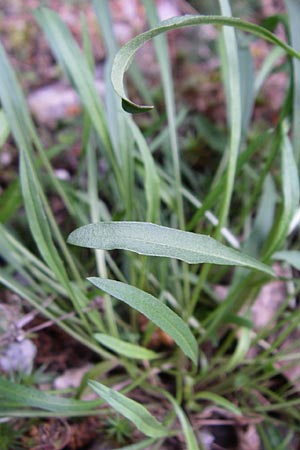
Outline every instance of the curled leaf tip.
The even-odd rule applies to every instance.
[[[145,112],[151,111],[154,107],[150,105],[138,105],[123,98],[122,101],[122,108],[127,112],[133,114],[137,114]]]

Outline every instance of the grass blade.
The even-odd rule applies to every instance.
[[[66,284],[67,277],[64,266],[57,252],[53,242],[50,230],[44,211],[43,205],[39,195],[38,183],[30,160],[24,151],[22,151],[20,161],[20,174],[22,191],[27,215],[32,234],[33,235],[37,246],[46,263],[56,275],[58,280],[64,285]]]
[[[272,269],[256,260],[248,256],[228,247],[207,236],[183,231],[148,223],[140,222],[127,222],[104,222],[86,225],[75,230],[68,236],[68,243],[84,247],[93,248],[98,248],[107,250],[118,249],[130,250],[140,254],[152,256],[162,256],[179,259],[191,263],[208,263],[230,265],[238,265],[258,270],[274,275]]]
[[[174,339],[174,340],[186,355],[197,365],[198,355],[198,346],[194,337],[189,328],[183,320],[168,307],[163,303],[153,296],[137,288],[121,282],[93,277],[87,279],[98,288],[124,302],[144,315]]]
[[[254,94],[254,65],[252,55],[249,47],[249,43],[246,37],[242,38],[240,43],[238,40],[238,54],[240,73],[241,104],[242,122],[241,130],[244,136],[248,132],[252,114],[253,110],[253,106],[255,97]]]
[[[287,54],[295,57],[300,60],[300,54],[291,47],[282,41],[275,35],[263,27],[236,18],[220,16],[215,16],[189,15],[187,16],[175,17],[166,20],[162,22],[157,26],[148,31],[137,36],[131,40],[124,46],[120,49],[115,58],[112,70],[112,80],[115,90],[122,99],[122,104],[124,109],[131,113],[137,113],[151,110],[154,106],[144,105],[138,105],[127,98],[124,86],[124,75],[130,64],[136,51],[147,41],[162,33],[183,27],[187,27],[204,24],[221,25],[225,25],[237,28],[243,30],[252,34],[284,49]]]
[[[8,406],[21,408],[26,407],[38,408],[43,410],[56,412],[57,414],[62,413],[74,413],[90,411],[101,404],[103,402],[95,401],[84,401],[62,398],[39,391],[33,388],[26,387],[7,380],[0,376],[0,397],[1,405],[5,404]]]
[[[50,44],[57,59],[68,77],[76,87],[85,106],[86,110],[90,112],[90,117],[104,144],[109,148],[110,142],[105,122],[104,110],[99,98],[89,66],[75,42],[70,33],[56,13],[46,8],[40,8],[34,11],[35,18],[41,27]]]
[[[212,392],[207,391],[203,391],[198,393],[195,395],[195,400],[199,400],[201,399],[210,401],[227,410],[238,416],[242,416],[242,413],[240,409],[231,402],[228,400]]]
[[[134,359],[149,360],[154,359],[159,357],[158,354],[150,350],[144,348],[140,346],[125,342],[122,340],[102,333],[98,333],[94,335],[94,336],[97,341],[101,344],[118,354],[126,357]]]
[[[171,70],[171,65],[166,36],[160,35],[154,39],[154,45],[162,79],[162,83],[166,108],[171,151],[173,165],[174,183],[174,188],[176,193],[176,197],[178,216],[178,221],[180,229],[185,229],[185,221],[183,203],[181,191],[182,184],[180,166],[180,156],[178,139],[176,127],[176,110],[174,96],[174,85]],[[159,21],[155,4],[155,2],[150,2],[143,0],[144,5],[148,21],[152,27],[157,26]]]
[[[192,427],[187,417],[181,408],[175,403],[174,404],[174,408],[178,417],[180,421],[183,432],[185,437],[187,448],[187,450],[199,450],[199,447]]]
[[[119,168],[116,161],[107,125],[104,108],[95,86],[94,79],[87,61],[83,56],[78,46],[72,36],[70,32],[56,13],[46,8],[38,8],[34,13],[36,19],[48,40],[55,55],[67,76],[75,87],[95,129],[108,155],[116,176],[121,187],[123,183]]]
[[[63,200],[70,212],[72,209],[59,181],[55,174],[38,137],[32,120],[27,107],[26,101],[19,84],[16,75],[11,66],[4,49],[0,43],[0,98],[8,121],[10,125],[12,135],[20,151],[26,154],[31,161],[33,172],[37,173],[36,155],[34,152],[34,145],[38,151],[39,161],[45,168],[55,189]],[[64,239],[53,215],[42,186],[39,182],[38,194],[41,198],[42,202],[52,230],[69,266],[77,280],[81,279],[79,275],[73,260],[67,249]],[[16,183],[13,193],[18,199],[18,187]],[[4,214],[13,212],[11,207],[8,211],[4,211]]]
[[[85,333],[83,329],[78,328],[74,329],[74,326],[70,325],[66,320],[63,320],[59,317],[57,317],[57,311],[53,312],[48,306],[48,308],[44,307],[41,301],[41,297],[33,293],[32,290],[29,290],[15,280],[15,278],[9,277],[5,272],[0,269],[0,283],[29,303],[32,307],[37,309],[42,315],[46,317],[50,320],[57,325],[68,334],[78,341],[83,345],[90,349],[97,354],[106,359],[111,359],[111,354],[103,350],[99,345],[87,338]]]
[[[295,159],[292,146],[288,135],[288,131],[285,123],[283,123],[281,127],[282,138],[281,147],[281,178],[283,202],[282,209],[278,218],[275,222],[274,227],[265,246],[264,259],[268,258],[283,245],[283,243],[287,236],[289,231],[290,224],[299,205],[300,196],[298,170]]]
[[[10,131],[10,127],[8,123],[7,118],[3,110],[0,110],[0,151],[1,149],[1,148],[6,141],[9,135]]]
[[[110,11],[110,4],[109,0],[104,0],[101,2],[97,1],[93,1],[93,5],[99,24],[100,31],[103,38],[103,42],[106,48],[106,59],[104,67],[105,95],[105,104],[107,125],[114,152],[116,159],[121,170],[120,180],[123,184],[120,188],[122,191],[124,204],[126,212],[126,217],[131,218],[133,213],[133,198],[135,197],[134,186],[134,160],[133,143],[126,122],[126,115],[119,105],[119,100],[112,86],[110,74],[113,60],[118,48],[114,33],[113,23]]]
[[[295,59],[293,62],[293,128],[293,144],[295,155],[296,160],[299,165],[300,159],[300,145],[299,134],[298,134],[300,126],[300,61]],[[296,51],[300,52],[300,37],[299,32],[300,10],[300,5],[299,1],[295,0],[285,0],[286,5],[288,14],[289,23],[291,39],[291,42]]]
[[[265,242],[272,228],[274,221],[275,210],[277,195],[274,182],[271,176],[272,175],[268,175],[265,181],[261,198],[258,205],[255,219],[250,236],[244,243],[243,249],[249,254],[254,257],[258,257]]]
[[[140,152],[143,162],[145,170],[145,193],[147,201],[147,221],[152,221],[156,222],[159,218],[158,218],[160,199],[160,181],[155,165],[154,161],[146,140],[137,126],[130,118],[127,122],[131,131],[131,132]]]
[[[55,246],[51,233],[49,225],[40,195],[39,183],[30,158],[24,151],[21,151],[20,160],[20,177],[23,197],[30,228],[37,246],[43,258],[55,275],[57,279],[66,290],[70,297],[76,310],[81,317],[86,323],[86,320],[82,312],[82,302],[86,302],[85,298],[81,296],[75,295],[63,262]]]
[[[21,192],[20,183],[18,179],[13,180],[7,188],[1,193],[0,202],[0,223],[4,223],[10,220],[14,216],[16,212],[19,208],[22,203],[22,196]]]
[[[192,427],[186,415],[182,409],[177,403],[175,400],[168,392],[164,391],[164,393],[173,406],[176,414],[181,424],[182,429],[185,437],[187,447],[187,450],[199,450],[199,446],[198,445],[197,440]]]
[[[240,68],[235,30],[226,26],[223,28],[224,50],[224,62],[222,66],[225,80],[226,92],[226,105],[228,110],[228,114],[230,129],[230,136],[228,150],[225,191],[222,197],[222,201],[219,216],[219,223],[215,235],[216,238],[220,238],[221,228],[226,225],[230,207],[233,192],[237,161],[241,141],[242,123],[242,118],[241,99],[242,93],[240,83]],[[230,6],[227,0],[219,0],[222,14],[230,15],[231,11]]]
[[[168,430],[159,423],[147,410],[147,409],[135,401],[118,392],[111,389],[95,381],[89,381],[88,384],[96,393],[118,412],[135,424],[135,425],[141,432],[150,437],[162,437],[168,435]]]

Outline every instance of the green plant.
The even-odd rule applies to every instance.
[[[19,425],[17,429],[15,425],[14,425],[8,422],[9,423],[0,423],[0,449],[3,450],[17,450],[22,448],[21,441],[22,436],[25,430],[25,426],[21,427]]]
[[[122,444],[127,441],[128,441],[132,433],[132,428],[129,421],[128,421],[121,416],[120,415],[116,415],[116,417],[112,417],[107,420],[107,434],[109,438],[115,440],[118,444]]]
[[[76,89],[83,103],[82,126],[82,164],[85,177],[85,186],[76,177],[72,183],[64,183],[58,180],[28,112],[24,98],[4,51],[0,49],[0,96],[4,112],[0,117],[4,142],[9,127],[20,152],[20,178],[9,187],[19,199],[17,205],[6,206],[0,239],[6,266],[0,269],[0,281],[81,343],[96,353],[101,360],[82,382],[77,392],[78,398],[89,385],[103,400],[88,402],[53,396],[0,379],[1,416],[30,416],[106,414],[102,401],[134,423],[140,431],[151,438],[136,445],[160,445],[163,440],[178,433],[173,422],[178,417],[189,450],[202,445],[193,428],[193,414],[199,413],[206,404],[215,404],[238,417],[259,414],[265,422],[257,428],[266,446],[275,424],[286,422],[292,430],[299,431],[299,402],[291,382],[279,383],[278,392],[271,388],[298,357],[295,342],[283,349],[284,338],[298,327],[299,313],[290,308],[291,295],[286,297],[267,324],[258,331],[251,320],[251,307],[261,288],[276,276],[271,265],[274,260],[282,260],[299,269],[299,254],[292,251],[299,238],[291,236],[291,228],[299,212],[299,198],[297,125],[299,118],[299,54],[292,18],[291,39],[296,48],[287,44],[266,28],[231,17],[230,4],[225,0],[219,0],[221,15],[178,17],[158,24],[154,3],[143,1],[151,29],[133,39],[117,52],[107,1],[94,5],[108,53],[107,74],[112,71],[112,82],[106,77],[106,106],[102,102],[95,89],[93,77],[94,63],[85,23],[82,27],[84,55],[56,13],[44,8],[38,9],[34,14],[66,76]],[[192,191],[183,174],[188,173],[195,185],[199,174],[181,158],[176,123],[184,113],[176,114],[173,84],[165,32],[184,27],[211,24],[223,28],[218,42],[225,89],[228,131],[228,141],[217,170],[211,167],[213,184],[203,181],[208,193],[199,199],[199,193]],[[162,142],[160,150],[153,150],[134,120],[126,113],[151,112],[151,106],[140,106],[126,97],[123,78],[136,51],[148,40],[156,38],[155,49],[161,73],[167,119],[157,137],[149,131],[150,139]],[[282,69],[294,74],[273,132],[266,130],[253,138],[250,118],[259,86],[273,69],[276,59],[285,53],[290,63]],[[247,42],[245,55],[238,43],[235,29],[250,33],[276,45],[255,81]],[[21,191],[28,223],[38,254],[33,246],[28,247],[14,229],[10,211],[22,205]],[[69,223],[63,231],[56,222],[49,197],[59,195],[65,206]],[[160,422],[149,412],[155,404],[143,404],[135,398],[137,388],[144,393],[144,398],[159,397],[164,406]],[[156,326],[172,339],[169,347],[162,341],[158,352],[148,348]],[[77,227],[68,237],[69,244],[94,249],[94,260],[88,251],[65,245],[66,234]],[[102,177],[98,177],[98,159],[105,159],[108,168]],[[128,432],[116,421],[115,432],[119,441]],[[225,285],[226,294],[223,302],[214,289],[219,284]],[[103,296],[103,311],[96,310],[99,288]],[[227,244],[238,246],[241,232],[245,235],[241,252]],[[286,1],[291,14],[300,15],[293,2]],[[299,283],[291,277],[288,281],[293,283],[293,295],[299,291]],[[231,214],[235,203],[243,203],[237,214]],[[157,117],[154,112],[149,118],[154,130]],[[114,89],[121,98],[125,112],[121,110]],[[15,273],[23,275],[24,284],[16,280]],[[116,384],[123,386],[122,393],[113,389]],[[249,356],[249,350],[256,350],[255,359]],[[142,96],[144,91],[142,84],[136,84]],[[140,312],[146,319],[142,328]],[[105,384],[95,381],[105,377]],[[290,122],[293,126],[290,140]]]

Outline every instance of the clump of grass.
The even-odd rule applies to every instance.
[[[299,61],[292,14],[300,14],[288,0],[291,45],[286,44],[265,28],[232,17],[229,2],[220,0],[221,15],[178,17],[159,24],[154,3],[143,1],[151,29],[131,41],[118,51],[112,28],[108,2],[93,2],[107,50],[105,102],[97,95],[93,79],[94,62],[86,26],[82,19],[83,53],[78,47],[67,28],[53,11],[43,8],[34,13],[65,75],[77,90],[83,106],[81,160],[78,170],[81,175],[68,182],[58,180],[28,111],[24,97],[4,50],[0,48],[0,96],[2,104],[3,142],[9,128],[20,154],[20,178],[8,188],[19,201],[16,205],[3,206],[0,241],[4,266],[0,268],[0,282],[98,356],[100,360],[83,379],[73,399],[48,394],[0,377],[1,417],[29,417],[107,415],[103,402],[119,414],[132,421],[139,431],[150,438],[139,445],[161,445],[164,439],[183,434],[188,449],[195,449],[202,445],[193,420],[207,405],[215,405],[245,424],[254,415],[259,416],[257,431],[266,449],[284,440],[285,446],[299,429],[299,401],[297,397],[297,380],[288,379],[288,370],[298,359],[295,342],[284,342],[291,332],[298,332],[298,314],[292,303],[300,288],[292,273],[280,278],[288,289],[279,307],[262,330],[257,328],[251,317],[251,308],[262,288],[269,285],[276,276],[272,266],[274,260],[285,261],[285,265],[299,269],[298,239],[295,230],[299,223],[299,198],[297,126],[299,115],[298,95]],[[225,91],[228,133],[218,167],[209,167],[210,175],[200,185],[208,188],[205,196],[196,191],[198,171],[183,160],[179,145],[177,124],[188,114],[183,106],[176,110],[173,78],[165,31],[208,23],[222,27],[218,46]],[[131,59],[144,42],[155,37],[156,54],[161,74],[166,116],[157,132],[157,117],[150,106],[140,106],[126,97],[123,79]],[[259,86],[274,68],[274,62],[285,53],[290,63],[282,67],[292,78],[276,126],[253,134],[258,128],[250,120]],[[237,34],[242,30],[269,41],[274,47],[260,73],[254,74],[248,41],[240,48]],[[71,229],[59,227],[48,197],[54,193],[64,204]],[[34,244],[29,246],[17,230],[18,220],[12,220],[11,210],[20,212],[22,207]],[[129,113],[148,112],[153,129],[147,140]],[[119,442],[128,437],[127,422],[122,418],[109,424]],[[87,402],[80,398],[87,389],[92,389],[102,399]],[[159,420],[151,412],[160,403],[164,404]],[[275,432],[279,423],[288,428],[283,437]],[[135,75],[137,89],[143,96],[144,86]],[[105,173],[99,173],[99,161],[105,161]],[[155,332],[159,335],[157,347],[152,349]],[[217,292],[220,284],[223,288],[223,299]],[[92,253],[74,246],[93,248]],[[99,288],[103,299],[99,304]],[[138,401],[140,391],[144,401]]]
[[[22,437],[27,428],[23,425],[21,426],[15,423],[4,422],[0,424],[0,450],[17,450],[22,449]]]
[[[132,428],[130,422],[122,417],[122,416],[117,415],[114,417],[110,417],[107,421],[106,427],[107,429],[107,434],[108,438],[114,441],[119,445],[121,445],[125,443],[129,440],[132,434]]]

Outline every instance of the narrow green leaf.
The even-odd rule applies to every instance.
[[[198,353],[198,348],[197,341],[184,321],[168,307],[155,297],[137,288],[121,282],[93,277],[88,278],[88,280],[100,289],[122,301],[143,314],[164,331],[171,336],[186,355],[197,365]]]
[[[103,385],[95,381],[89,381],[88,384],[96,393],[118,412],[135,424],[135,425],[141,432],[150,437],[155,437],[159,438],[168,434],[168,430],[151,415],[144,406],[118,392]]]
[[[262,249],[263,245],[267,238],[272,228],[274,221],[274,217],[277,198],[277,194],[274,182],[270,174],[266,178],[264,184],[262,194],[258,205],[255,219],[250,236],[244,243],[244,250],[249,254],[254,257],[258,257]]]
[[[91,72],[93,73],[95,70],[95,61],[93,52],[93,48],[88,28],[87,18],[82,12],[80,16],[81,28],[82,44],[85,57]]]
[[[162,256],[179,259],[192,264],[199,263],[207,263],[242,266],[263,271],[273,276],[274,274],[271,268],[248,256],[226,246],[207,236],[142,222],[127,222],[104,222],[86,225],[75,230],[68,236],[68,243],[84,247],[104,249],[106,250],[121,249],[137,252],[136,253],[152,256]]]
[[[200,392],[195,395],[195,400],[197,400],[201,399],[210,401],[231,412],[236,415],[241,416],[242,414],[241,410],[231,402],[221,396],[216,394],[212,392],[204,391]]]
[[[226,179],[224,192],[222,194],[222,200],[220,204],[219,221],[215,236],[218,239],[221,233],[221,229],[227,224],[234,187],[237,162],[238,155],[241,143],[242,129],[242,105],[241,100],[242,96],[241,81],[241,73],[237,42],[235,29],[231,27],[225,26],[222,30],[223,46],[224,50],[220,53],[224,55],[221,59],[222,63],[222,71],[225,83],[226,103],[230,134],[228,144],[226,168]],[[231,8],[228,0],[219,0],[220,7],[221,11],[224,16],[231,16]],[[194,298],[200,294],[196,292]]]
[[[293,60],[293,128],[293,144],[297,165],[300,161],[300,142],[299,138],[300,118],[300,60]],[[300,10],[300,2],[297,0],[285,0],[288,16],[290,33],[291,43],[294,49],[299,52],[300,50],[300,37],[299,32]]]
[[[272,259],[286,262],[298,270],[300,270],[300,251],[292,250],[286,250],[288,251],[283,251],[277,252],[272,255]]]
[[[144,348],[140,346],[125,342],[122,340],[102,333],[98,333],[94,335],[94,336],[97,341],[106,347],[118,354],[129,358],[136,359],[149,360],[160,357],[158,354],[150,350]]]
[[[254,65],[252,55],[250,49],[250,43],[247,38],[243,36],[243,40],[239,35],[238,46],[238,54],[240,74],[241,107],[242,121],[242,126],[241,126],[243,134],[247,133],[248,131],[253,109],[254,99],[255,101],[254,90]]]
[[[111,354],[105,351],[96,344],[86,337],[82,329],[73,326],[62,320],[57,317],[57,307],[54,307],[55,311],[54,311],[49,307],[43,307],[43,298],[41,296],[37,295],[30,289],[24,287],[24,283],[17,282],[15,276],[14,278],[7,275],[4,270],[0,270],[0,283],[16,294],[20,297],[25,300],[43,315],[56,324],[68,334],[78,341],[84,346],[91,349],[94,352],[104,358],[111,359]],[[77,289],[76,293],[78,293]]]
[[[226,365],[224,369],[224,371],[228,373],[232,371],[237,365],[242,364],[245,359],[248,352],[251,346],[252,336],[251,331],[252,333],[252,330],[248,328],[245,327],[240,329],[239,333],[238,342],[234,352]]]
[[[11,182],[7,188],[2,193],[0,199],[0,223],[4,223],[16,214],[16,212],[20,207],[22,203],[22,197],[19,178]]]
[[[181,157],[179,147],[179,142],[176,124],[176,116],[175,93],[174,84],[171,67],[171,58],[169,53],[167,37],[163,35],[160,35],[155,38],[153,42],[161,76],[161,81],[167,118],[168,137],[169,139],[168,147],[170,150],[172,161],[172,177],[173,187],[175,194],[176,201],[177,221],[180,229],[185,229],[185,221],[183,201],[182,191],[181,166]],[[159,19],[157,9],[155,2],[150,2],[146,0],[143,0],[143,3],[148,21],[151,27],[156,27],[159,23]],[[186,298],[189,298],[189,290],[187,282],[185,280],[185,290]],[[184,272],[188,269],[184,266]]]
[[[283,134],[282,157],[282,183],[283,195],[285,207],[285,214],[288,215],[288,227],[290,224],[290,222],[299,205],[300,194],[299,187],[299,181],[298,170],[295,159],[294,153],[288,134],[288,130],[285,130]]]
[[[69,211],[73,210],[63,188],[54,173],[52,166],[36,132],[32,119],[29,113],[25,97],[17,80],[16,75],[12,68],[6,53],[2,45],[0,43],[0,99],[8,121],[10,126],[12,135],[20,152],[26,153],[27,157],[31,159],[32,172],[38,173],[38,167],[37,163],[44,167],[50,178],[51,183],[64,202]],[[70,268],[74,275],[75,279],[80,279],[76,266],[68,250],[63,237],[52,212],[41,183],[38,183],[38,187],[37,191],[42,203],[54,236],[56,237],[56,242],[61,249]],[[34,152],[34,146],[37,150],[37,153]]]
[[[179,420],[184,434],[187,446],[187,450],[199,450],[199,447],[192,427],[186,415],[182,409],[177,403],[173,397],[166,392],[165,393],[165,394],[172,404]]]
[[[56,12],[42,7],[34,10],[34,16],[41,27],[54,53],[64,72],[79,94],[81,101],[103,145],[102,148],[108,156],[120,189],[124,183],[120,168],[116,160],[115,154],[107,124],[107,118],[103,104],[97,91],[94,78],[87,61],[84,57],[78,45],[65,25]]]
[[[11,132],[19,148],[26,150],[31,148],[32,124],[28,111],[24,96],[19,85],[15,74],[10,64],[6,53],[3,46],[0,43],[0,95],[1,103],[11,130]]]
[[[249,22],[243,21],[237,18],[217,16],[186,15],[188,16],[175,17],[161,22],[158,26],[153,28],[148,31],[137,36],[131,40],[124,46],[120,49],[115,58],[112,70],[112,82],[117,93],[122,99],[122,105],[125,110],[131,113],[136,113],[148,111],[154,106],[144,105],[138,105],[127,98],[124,86],[124,76],[127,69],[128,69],[136,51],[147,41],[162,33],[183,27],[187,27],[204,24],[221,25],[231,26],[253,34],[284,49],[288,55],[293,56],[300,59],[300,54],[291,47],[282,41],[275,35],[265,28],[259,26]]]
[[[86,304],[87,300],[76,286],[71,284],[62,259],[56,248],[55,243],[52,237],[49,223],[41,197],[41,190],[38,177],[32,162],[32,158],[23,151],[21,151],[20,166],[20,177],[23,197],[27,216],[31,232],[40,253],[49,267],[56,276],[57,280],[62,284],[69,296],[77,312],[87,327],[87,320],[82,311],[82,306]]]
[[[98,21],[99,29],[106,52],[103,77],[104,77],[105,101],[105,110],[108,130],[118,162],[121,166],[123,165],[127,155],[127,140],[124,139],[124,112],[120,110],[118,99],[114,92],[110,77],[111,70],[113,59],[118,50],[118,46],[115,37],[109,3],[109,0],[104,0],[100,2],[97,0],[93,0],[93,6]],[[124,181],[128,178],[124,173],[124,166],[123,168],[123,177]]]
[[[133,198],[135,198],[134,189],[134,156],[132,139],[126,123],[126,115],[119,105],[119,100],[112,86],[110,74],[113,60],[118,48],[113,29],[114,29],[110,9],[110,4],[109,0],[104,0],[100,2],[97,0],[93,0],[93,6],[99,23],[99,27],[106,50],[106,58],[104,66],[105,109],[106,115],[107,126],[117,164],[121,170],[115,167],[116,180],[123,198],[122,200],[127,216],[132,216]]]
[[[7,118],[3,110],[0,109],[0,151],[1,149],[1,148],[6,141],[9,135],[10,131],[10,126],[9,126]]]
[[[268,241],[265,247],[264,259],[269,257],[282,246],[288,234],[290,225],[296,211],[299,205],[300,196],[298,171],[292,146],[288,134],[287,124],[283,123],[282,128],[281,157],[281,174],[282,196],[283,198],[281,211],[272,231],[269,236]]]
[[[1,407],[3,403],[10,407],[17,406],[20,408],[29,407],[38,408],[44,410],[56,412],[58,414],[67,412],[70,414],[77,412],[84,412],[101,405],[100,401],[84,401],[62,398],[39,391],[33,388],[26,387],[16,383],[7,380],[0,376],[0,415],[1,413]]]
[[[39,192],[39,184],[29,156],[22,150],[20,161],[20,176],[23,196],[27,215],[31,231],[37,246],[41,254],[45,261],[63,285],[68,284],[67,279],[67,275],[65,271],[63,263],[55,247],[51,234],[50,229]]]
[[[104,109],[100,98],[97,92],[92,74],[89,65],[72,36],[70,32],[66,27],[60,18],[57,13],[46,8],[39,8],[34,11],[34,15],[38,23],[41,27],[56,57],[63,69],[65,73],[76,88],[84,105],[99,136],[107,149],[111,150],[111,144],[107,128]]]
[[[131,131],[138,148],[140,152],[143,162],[145,170],[145,191],[147,202],[147,220],[152,221],[150,220],[156,221],[158,218],[159,207],[160,197],[160,182],[152,155],[146,140],[137,126],[130,117],[127,122]]]

